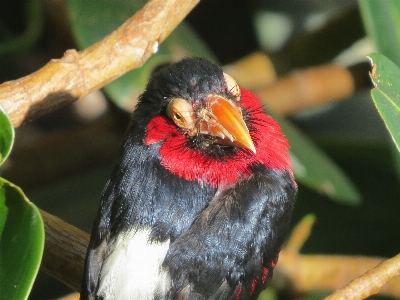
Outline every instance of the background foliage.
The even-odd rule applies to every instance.
[[[89,232],[96,211],[100,192],[109,174],[118,151],[118,146],[135,100],[146,82],[147,76],[156,65],[184,56],[203,56],[226,65],[260,48],[270,55],[277,72],[281,76],[294,69],[312,66],[333,61],[351,45],[364,38],[363,23],[379,54],[370,55],[377,68],[379,82],[372,77],[377,87],[372,91],[373,102],[370,95],[370,87],[360,88],[351,99],[292,115],[280,122],[292,145],[294,168],[300,191],[293,218],[294,225],[306,214],[313,213],[317,219],[312,235],[303,248],[304,253],[342,254],[392,256],[400,251],[400,242],[398,238],[400,202],[399,169],[399,155],[391,140],[396,142],[398,147],[400,106],[398,96],[399,69],[400,5],[394,0],[326,1],[259,1],[203,0],[187,19],[160,47],[157,55],[151,58],[142,69],[133,71],[104,88],[107,101],[100,96],[76,103],[89,103],[89,116],[81,113],[83,106],[75,105],[51,114],[18,129],[15,147],[3,168],[0,193],[0,227],[1,247],[7,247],[7,251],[0,251],[0,274],[9,274],[11,269],[28,268],[30,272],[13,272],[19,282],[26,278],[21,294],[15,295],[12,289],[7,290],[10,299],[22,299],[29,293],[39,265],[43,243],[43,226],[36,208],[12,182],[22,187],[31,200],[41,208]],[[68,48],[86,48],[121,24],[139,8],[144,1],[120,0],[116,1],[98,0],[95,5],[90,1],[69,0],[61,2],[28,0],[17,2],[7,0],[0,5],[0,81],[15,79],[30,73],[52,58],[59,57]],[[29,299],[51,299],[69,292],[67,288],[40,272]],[[6,117],[0,114],[0,161],[5,162],[14,140],[13,131]],[[15,244],[9,242],[13,235],[25,237],[21,243]],[[332,19],[333,27],[342,29],[339,35],[325,24]],[[359,60],[353,48],[349,66]],[[269,291],[263,298],[276,297],[276,293]],[[310,294],[303,298],[320,298],[321,294]],[[362,60],[369,51],[361,46]],[[272,40],[276,30],[278,37]]]

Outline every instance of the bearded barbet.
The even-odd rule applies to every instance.
[[[288,231],[297,188],[291,169],[288,143],[277,123],[264,112],[258,98],[249,91],[239,86],[232,77],[224,73],[220,67],[202,58],[187,58],[156,70],[139,100],[126,133],[121,155],[114,170],[103,191],[87,254],[81,299],[125,300],[168,299],[233,299],[237,300],[256,299],[269,282]]]

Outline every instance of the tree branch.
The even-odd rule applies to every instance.
[[[400,274],[400,254],[399,254],[392,258],[382,262],[374,268],[370,270],[358,278],[352,281],[339,290],[324,299],[327,300],[354,299],[364,299],[372,295],[377,294],[380,292],[393,296],[400,297],[400,291],[398,291],[400,284],[400,278],[398,277]],[[393,293],[388,293],[388,291],[393,291]],[[391,280],[396,277],[396,280]],[[395,292],[397,288],[397,294]]]
[[[89,242],[89,234],[44,211],[40,210],[44,222],[45,232],[45,244],[41,266],[41,270],[54,277],[74,290],[79,292],[81,286],[86,252]]]
[[[68,49],[61,59],[53,59],[37,72],[17,80],[6,82],[0,85],[0,103],[11,118],[14,127],[18,127],[24,122],[29,121],[72,102],[93,91],[100,88],[131,70],[142,66],[147,59],[156,51],[158,46],[175,28],[200,0],[149,0],[145,6],[116,30],[102,40],[90,47],[80,52]]]
[[[279,288],[284,290],[293,296],[315,290],[338,290],[355,278],[362,276],[353,282],[350,287],[346,287],[346,292],[338,291],[326,299],[332,300],[341,299],[363,299],[378,292],[382,295],[396,297],[400,297],[400,276],[394,279],[384,286],[387,281],[394,277],[394,272],[390,272],[390,279],[383,268],[374,270],[373,268],[384,261],[386,258],[354,256],[324,255],[304,255],[283,249],[280,254],[278,262],[272,283]],[[366,272],[373,272],[375,277],[367,275],[360,276]],[[397,261],[397,265],[391,265],[391,270],[400,268]],[[348,297],[341,297],[346,294]],[[361,293],[365,297],[360,297]],[[388,264],[392,263],[389,259]],[[367,271],[371,269],[375,271]]]
[[[357,91],[355,90],[373,86],[372,85],[369,77],[370,63],[360,63],[347,67],[336,64],[324,65],[295,71],[286,75],[285,77],[277,79],[276,70],[269,56],[261,52],[255,52],[243,58],[224,67],[224,71],[229,74],[242,86],[253,91],[260,99],[263,104],[276,113],[283,115],[287,115],[311,108],[342,100],[350,97]]]
[[[400,254],[394,258],[383,262],[384,258],[355,256],[321,255],[302,255],[298,252],[310,235],[312,227],[315,221],[315,215],[309,214],[302,219],[293,230],[280,254],[279,260],[272,283],[276,288],[283,289],[288,293],[294,295],[300,294],[314,290],[335,290],[344,287],[325,299],[333,300],[344,299],[363,299],[371,295],[379,292],[384,295],[400,297],[400,276],[386,284],[390,280],[400,274]],[[347,284],[349,281],[359,276],[361,277]]]

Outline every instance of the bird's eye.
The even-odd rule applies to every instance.
[[[186,100],[181,98],[175,98],[171,100],[166,109],[167,114],[177,126],[183,129],[192,130],[195,125],[195,116],[192,105]]]

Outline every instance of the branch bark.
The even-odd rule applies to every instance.
[[[285,244],[284,250],[282,249],[272,282],[277,288],[284,289],[286,293],[297,295],[314,290],[336,290],[342,288],[325,299],[333,300],[344,299],[363,299],[371,295],[379,292],[384,295],[400,297],[400,277],[390,280],[400,274],[400,254],[394,258],[386,261],[382,258],[374,257],[352,256],[324,255],[302,255],[298,253],[310,235],[315,219],[314,214],[308,214],[294,228]],[[359,276],[360,277],[347,284],[349,281]]]
[[[40,210],[44,222],[45,232],[45,244],[41,266],[41,270],[54,277],[76,291],[80,291],[84,267],[86,252],[89,242],[89,234],[44,211]]]
[[[360,277],[353,282],[342,291],[337,291],[326,299],[332,300],[343,299],[363,299],[378,292],[382,295],[391,296],[396,298],[400,297],[400,277],[395,278],[395,274],[399,274],[399,254],[395,263],[394,259],[385,261],[386,267],[373,269],[386,258],[354,256],[322,255],[302,255],[295,252],[283,249],[280,254],[278,263],[276,267],[276,272],[272,281],[282,289],[283,287],[289,294],[296,295],[308,292],[314,290],[338,290],[355,278]],[[387,273],[388,268],[392,271]]]
[[[351,97],[355,93],[357,89],[372,87],[369,77],[370,63],[360,63],[349,67],[345,67],[337,64],[324,65],[295,71],[278,80],[275,68],[270,58],[265,54],[261,52],[255,52],[243,58],[224,67],[224,71],[233,77],[242,86],[253,91],[269,109],[281,115],[289,115],[300,111],[338,101]]]
[[[339,290],[329,296],[325,300],[355,299],[364,299],[372,295],[377,294],[381,291],[383,293],[389,291],[393,291],[400,286],[400,278],[398,277],[400,274],[400,254],[399,254],[392,258],[382,262],[374,268],[370,270],[358,278],[352,281]],[[400,293],[398,290],[397,293],[388,293],[388,295],[400,297]]]
[[[157,51],[158,44],[166,38],[200,0],[149,0],[143,8],[111,34],[92,46],[80,52],[68,49],[61,59],[53,59],[37,72],[17,80],[6,82],[0,85],[0,103],[11,118],[14,127],[18,127],[22,123],[36,118],[70,103],[91,92],[102,87],[132,69],[141,67],[150,56]]]
[[[259,96],[263,103],[273,111],[282,115],[287,115],[312,107],[314,107],[351,96],[355,90],[355,84],[350,72],[347,68],[334,64],[316,67],[294,72],[270,86],[254,91],[257,96]]]

